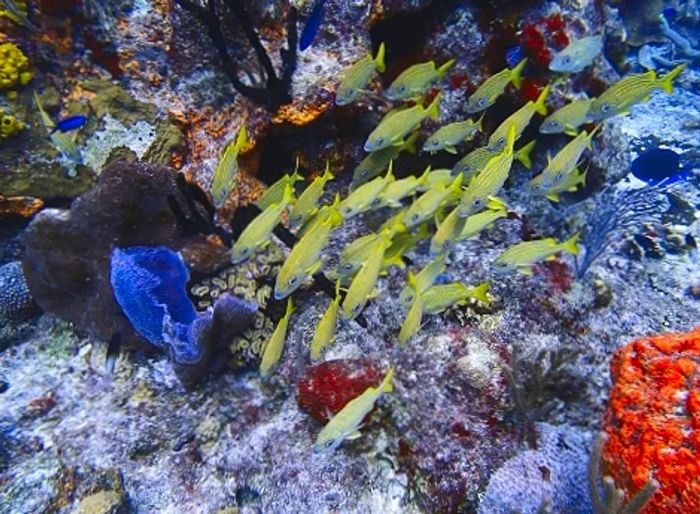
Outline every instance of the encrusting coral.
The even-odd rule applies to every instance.
[[[0,89],[4,90],[11,89],[19,84],[23,86],[29,83],[32,77],[32,73],[29,69],[29,63],[28,59],[18,46],[10,42],[0,43]]]

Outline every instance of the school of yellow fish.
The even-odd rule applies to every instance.
[[[270,186],[256,204],[263,212],[247,226],[232,248],[231,257],[233,264],[244,261],[269,244],[273,230],[287,212],[288,227],[296,231],[298,239],[276,277],[274,296],[278,301],[287,298],[287,309],[265,348],[259,373],[266,378],[281,358],[293,307],[290,295],[316,274],[325,270],[324,252],[333,234],[348,219],[375,208],[394,210],[383,225],[375,232],[360,237],[343,248],[336,271],[336,294],[318,323],[310,345],[311,360],[318,360],[333,341],[339,321],[353,321],[376,294],[376,282],[391,266],[406,267],[401,257],[415,248],[421,240],[430,238],[431,261],[420,271],[407,270],[407,282],[397,301],[404,314],[397,342],[403,347],[420,329],[424,317],[473,300],[489,303],[489,284],[435,283],[446,268],[446,257],[457,242],[473,237],[508,213],[507,204],[498,196],[516,159],[529,169],[532,164],[530,157],[535,141],[514,148],[535,114],[545,116],[540,133],[564,133],[574,136],[527,185],[530,194],[542,195],[556,202],[562,193],[574,191],[586,181],[586,172],[577,167],[603,120],[627,112],[630,106],[647,100],[656,89],[672,93],[672,82],[683,70],[684,64],[658,79],[654,72],[626,76],[597,98],[574,101],[548,116],[546,101],[551,86],[546,86],[537,100],[528,102],[500,124],[490,135],[485,146],[474,149],[459,160],[452,169],[427,169],[419,175],[395,179],[392,161],[404,150],[414,151],[423,119],[439,120],[440,93],[426,106],[422,99],[444,76],[455,61],[438,66],[433,61],[417,64],[402,72],[384,93],[389,100],[413,102],[390,110],[369,135],[363,148],[370,154],[355,169],[350,192],[344,199],[337,195],[331,203],[321,204],[327,182],[334,178],[328,167],[295,198],[295,183],[303,179],[296,171]],[[369,388],[335,415],[317,437],[316,451],[336,448],[344,440],[357,437],[362,421],[382,392],[389,392],[394,371],[391,367],[380,387]],[[562,243],[550,238],[522,242],[508,248],[492,263],[494,272],[515,270],[531,276],[534,263],[554,259],[559,252],[578,253],[578,233]],[[346,72],[339,84],[336,103],[344,106],[357,100],[377,74],[385,70],[383,43],[376,56],[366,55]],[[464,110],[472,115],[492,107],[510,84],[519,88],[526,58],[511,69],[505,69],[486,80],[468,99]],[[482,117],[476,120],[466,119],[440,127],[424,143],[422,151],[458,153],[461,146],[482,130]],[[232,188],[238,152],[247,143],[244,129],[223,155],[212,190],[218,205]],[[599,123],[592,131],[577,130],[586,123]]]

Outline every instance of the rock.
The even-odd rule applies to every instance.
[[[39,213],[28,227],[25,236],[26,249],[23,264],[28,286],[37,303],[44,309],[74,323],[78,329],[89,332],[107,341],[114,333],[121,332],[123,342],[127,347],[144,347],[144,341],[134,330],[115,301],[110,284],[110,263],[112,248],[142,245],[154,246],[162,245],[177,251],[187,244],[188,239],[179,228],[166,198],[171,195],[184,205],[176,184],[176,172],[167,168],[147,164],[118,162],[106,167],[95,187],[75,201],[70,210],[47,209]]]
[[[124,505],[124,496],[114,491],[102,491],[86,497],[81,500],[73,514],[118,514]]]
[[[640,338],[624,346],[614,354],[611,366],[613,385],[610,395],[610,402],[605,416],[604,429],[608,437],[603,450],[603,461],[606,472],[612,476],[617,487],[623,489],[629,498],[642,488],[653,478],[660,484],[660,489],[654,494],[644,510],[648,514],[700,512],[700,476],[697,471],[700,460],[700,429],[697,424],[700,414],[700,328],[687,333],[672,333]]]

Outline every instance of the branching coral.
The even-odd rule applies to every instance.
[[[282,65],[282,75],[278,77],[272,62],[260,40],[249,14],[238,0],[227,0],[223,2],[227,11],[238,19],[265,75],[265,86],[249,86],[242,81],[239,75],[241,68],[228,51],[229,44],[225,38],[221,23],[224,10],[218,6],[216,0],[206,0],[206,7],[193,0],[176,0],[177,3],[207,26],[210,37],[218,52],[227,75],[238,92],[273,111],[292,100],[289,92],[292,76],[296,68],[297,54],[296,8],[290,7],[287,23],[287,40],[288,48],[280,50]]]

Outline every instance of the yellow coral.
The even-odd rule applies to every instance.
[[[31,80],[32,75],[29,69],[29,63],[28,59],[20,49],[13,43],[7,42],[0,45],[0,89],[9,89],[14,87],[18,84],[25,85]]]
[[[13,115],[14,114],[7,113],[0,108],[0,137],[5,138],[10,137],[17,134],[24,128],[24,124]]]

